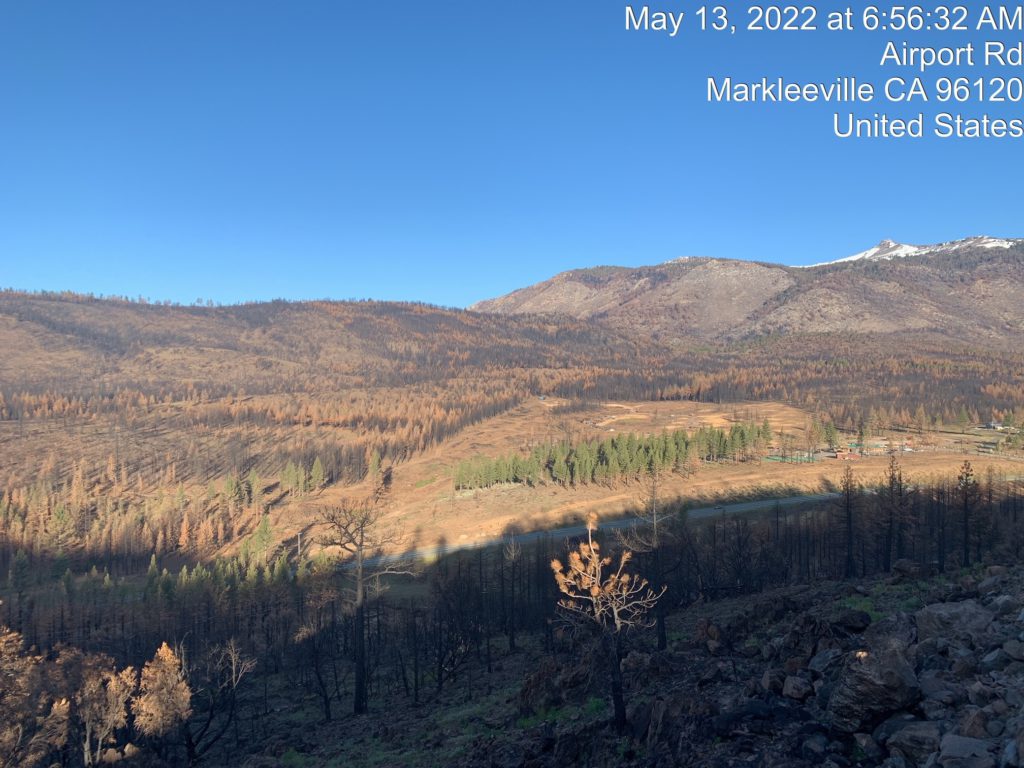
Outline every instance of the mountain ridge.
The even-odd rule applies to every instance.
[[[1009,249],[1024,242],[1024,240],[1016,238],[998,238],[982,235],[930,245],[915,245],[884,239],[877,245],[864,251],[840,259],[806,266],[809,268],[862,260],[869,261],[890,260],[896,258],[905,258],[909,256],[920,256],[948,252],[955,252],[966,248]]]
[[[468,307],[472,311],[502,314],[554,314],[606,321],[676,345],[692,339],[735,339],[782,333],[857,332],[882,333],[919,332],[991,341],[1010,340],[1024,331],[1024,314],[1020,309],[1020,297],[1024,292],[1024,240],[979,236],[927,246],[908,245],[887,241],[853,256],[808,267],[789,266],[756,261],[699,257],[676,259],[647,267],[599,267],[562,272],[547,280]]]

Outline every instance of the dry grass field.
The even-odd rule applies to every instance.
[[[501,537],[508,529],[537,530],[583,519],[591,512],[605,518],[621,517],[643,506],[646,488],[640,483],[564,488],[553,483],[536,487],[510,484],[475,490],[453,490],[453,469],[460,461],[482,455],[492,457],[518,451],[525,453],[534,445],[551,440],[601,438],[617,431],[648,434],[666,429],[696,429],[702,426],[726,427],[739,421],[768,419],[774,430],[797,435],[797,444],[812,414],[782,403],[613,402],[593,404],[583,410],[564,413],[565,400],[535,398],[514,410],[471,427],[447,442],[396,467],[387,520],[407,534],[406,546],[420,548],[442,541],[459,546],[487,543]],[[705,464],[689,477],[670,475],[663,477],[659,495],[666,500],[702,505],[735,496],[811,493],[835,489],[848,462],[828,458],[809,463],[762,462]],[[990,470],[1008,475],[1024,475],[1024,462],[975,454],[976,437],[967,439],[965,455],[955,434],[927,435],[930,449],[902,454],[900,460],[909,483],[933,476],[955,475],[965,459],[969,459],[980,477]],[[366,485],[328,488],[303,500],[279,507],[272,516],[278,536],[291,540],[301,529],[315,536],[315,522],[319,509],[367,494],[370,489]],[[858,481],[869,485],[881,481],[889,457],[877,454],[849,462]]]

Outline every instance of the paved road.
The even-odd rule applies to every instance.
[[[688,520],[699,520],[720,516],[743,514],[774,509],[778,505],[782,507],[791,507],[810,503],[830,501],[840,497],[840,492],[802,495],[778,499],[765,499],[692,509],[688,513]],[[414,560],[433,561],[442,553],[482,548],[501,544],[506,538],[483,541],[461,542],[444,546],[432,546],[420,548],[400,556],[384,556],[367,559],[368,565],[400,560]],[[583,536],[586,532],[585,525],[573,525],[552,529],[516,534],[514,540],[523,544],[547,537],[558,540]],[[645,522],[636,516],[613,520],[602,520],[598,526],[602,529],[626,529]]]

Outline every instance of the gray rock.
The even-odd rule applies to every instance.
[[[979,680],[975,680],[967,686],[968,701],[973,704],[980,706],[988,705],[996,696],[993,690],[986,684]]]
[[[811,695],[812,691],[812,687],[808,681],[800,677],[791,675],[787,677],[784,682],[782,693],[785,697],[799,701],[803,701]]]
[[[891,736],[886,745],[889,750],[898,750],[900,754],[908,758],[916,765],[921,765],[926,761],[929,755],[939,749],[941,733],[938,724],[931,722],[915,722],[909,724]]]
[[[961,697],[964,689],[958,684],[949,682],[942,678],[933,670],[920,673],[919,678],[919,684],[921,688],[922,694],[925,699],[932,699],[947,705],[954,705],[958,698],[958,689]]]
[[[872,736],[877,743],[884,746],[892,735],[909,724],[919,720],[908,712],[902,712],[891,716],[874,729]]]
[[[988,737],[987,726],[988,719],[983,710],[972,706],[962,717],[957,730],[959,735],[971,738],[982,739]]]
[[[1003,643],[1003,650],[1008,656],[1017,661],[1024,661],[1024,642],[1022,642],[1018,639],[1010,639]]]
[[[870,734],[864,733],[857,733],[853,735],[854,747],[854,759],[857,760],[863,759],[876,760],[881,757],[882,751],[878,744]]]
[[[784,670],[787,675],[796,675],[806,667],[807,658],[797,655],[786,659],[783,666]]]
[[[906,652],[911,645],[917,641],[917,631],[912,617],[905,613],[900,612],[888,616],[871,624],[861,636],[862,642],[868,647],[877,651],[896,649]]]
[[[957,654],[951,668],[954,675],[961,679],[966,679],[975,675],[978,667],[978,662],[974,655],[970,653],[964,653],[962,654]]]
[[[810,659],[808,665],[808,669],[813,673],[819,676],[823,675],[828,669],[841,659],[842,655],[841,651],[837,649],[828,649],[820,652]]]
[[[782,692],[786,677],[781,669],[773,668],[769,668],[764,673],[761,680],[761,686],[766,692],[778,694]]]
[[[853,733],[891,713],[915,703],[920,699],[921,691],[914,671],[900,651],[891,650],[882,653],[868,652],[853,654],[843,670],[828,702],[828,716],[833,727],[842,732]]]
[[[919,564],[912,560],[903,558],[895,561],[891,567],[893,575],[899,580],[912,579],[920,578],[922,574],[922,570]]]
[[[1002,616],[1016,612],[1020,607],[1019,601],[1015,598],[1009,595],[1004,594],[997,597],[989,604],[989,608],[994,611],[996,615]]]
[[[991,594],[1000,590],[1003,580],[1003,579],[998,576],[990,576],[978,584],[978,590],[981,594],[986,595]]]
[[[942,737],[938,763],[945,768],[995,768],[995,760],[989,753],[989,742],[984,740],[965,737],[949,733]]]
[[[812,762],[819,762],[826,753],[828,745],[828,738],[823,734],[814,734],[805,740],[801,747],[801,754],[803,758]]]
[[[1000,759],[999,764],[1000,768],[1019,768],[1020,765],[1018,748],[1015,740],[1009,738],[1005,743]]]
[[[972,599],[960,602],[940,603],[926,606],[915,613],[919,641],[937,637],[965,638],[975,643],[986,632],[994,615]]]
[[[980,665],[981,670],[985,672],[997,671],[1003,669],[1010,663],[1011,659],[1007,653],[1000,647],[986,654],[981,660]]]
[[[918,707],[926,719],[932,721],[944,721],[949,720],[953,713],[952,708],[940,702],[933,699],[926,699],[919,704]]]
[[[848,609],[841,614],[834,623],[837,626],[850,632],[858,633],[862,632],[870,626],[871,622],[871,617],[867,612],[853,609]]]

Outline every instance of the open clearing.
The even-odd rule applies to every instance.
[[[461,545],[490,542],[509,530],[536,530],[579,520],[591,513],[608,518],[622,516],[642,506],[645,489],[641,483],[581,487],[502,485],[480,490],[453,490],[452,470],[460,461],[481,455],[491,457],[527,450],[545,441],[599,438],[618,432],[652,433],[667,429],[696,429],[703,425],[726,427],[739,421],[768,419],[775,431],[784,430],[800,437],[811,415],[782,403],[741,403],[721,405],[688,402],[606,403],[568,412],[564,401],[535,399],[507,413],[472,426],[447,442],[395,468],[388,519],[408,534],[406,545],[411,548],[431,547],[439,542]],[[813,463],[756,462],[707,464],[689,477],[666,475],[658,493],[666,501],[682,500],[697,506],[732,496],[782,495],[835,489],[848,462],[823,458]],[[1024,475],[1024,462],[974,454],[975,439],[965,443],[970,455],[960,451],[957,435],[932,435],[930,450],[901,454],[900,461],[908,481],[956,473],[966,458],[971,461],[979,478],[990,469],[1008,475]],[[311,526],[319,508],[367,494],[366,487],[331,488],[278,509],[274,516],[275,531],[286,539]],[[871,484],[879,482],[888,463],[888,455],[866,456],[849,463],[860,483]]]

